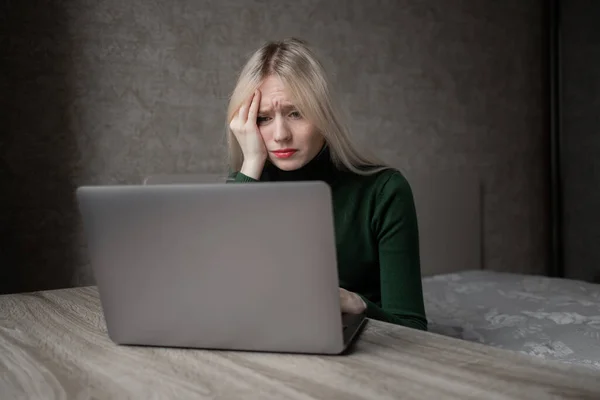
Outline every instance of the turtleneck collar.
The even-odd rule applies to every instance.
[[[336,168],[331,159],[330,149],[329,148],[326,143],[319,153],[308,163],[299,169],[291,171],[285,171],[278,168],[270,162],[266,165],[264,172],[266,180],[273,181],[310,181],[319,180],[331,184],[335,176]]]

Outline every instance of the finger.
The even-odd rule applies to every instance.
[[[239,118],[242,123],[243,123],[247,120],[249,107],[254,97],[254,94],[253,94],[247,98],[242,105],[239,110]]]
[[[248,121],[253,121],[251,122],[256,123],[258,111],[260,103],[261,98],[261,94],[259,90],[256,90],[253,97],[252,103],[251,103],[248,115]]]
[[[350,313],[350,312],[348,301],[348,297],[346,294],[345,290],[339,287],[341,313]]]
[[[343,313],[358,314],[362,312],[366,309],[366,305],[360,296],[354,293],[347,292],[340,289],[340,296],[341,310]]]

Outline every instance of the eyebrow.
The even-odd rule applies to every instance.
[[[282,106],[281,105],[281,110],[285,112],[287,111],[296,110],[297,108],[295,105],[291,104],[287,104]],[[259,109],[258,114],[262,114],[271,112],[274,109],[271,107],[267,107],[269,108],[263,108]]]

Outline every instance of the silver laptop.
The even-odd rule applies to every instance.
[[[169,184],[129,186],[87,186],[78,188],[77,195],[92,266],[99,292],[109,336],[117,344],[233,350],[325,354],[342,354],[356,338],[365,321],[365,316],[342,315],[340,310],[334,229],[330,188],[322,182],[299,183],[211,184]]]

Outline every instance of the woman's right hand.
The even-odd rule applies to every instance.
[[[231,121],[229,126],[239,143],[244,159],[242,167],[240,172],[247,176],[257,180],[260,178],[268,153],[263,139],[257,125],[257,118],[261,95],[260,91],[256,90],[254,94],[247,99],[242,105]]]

